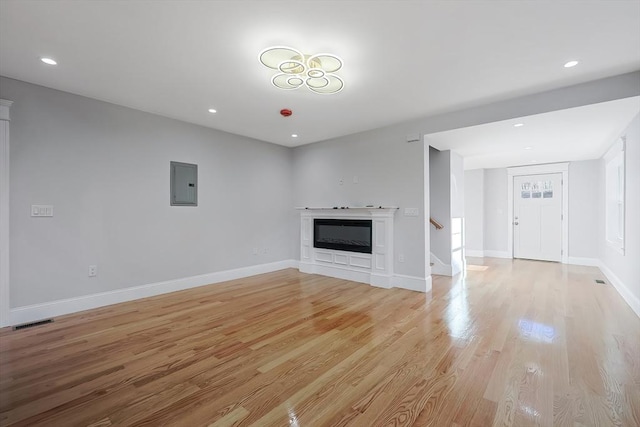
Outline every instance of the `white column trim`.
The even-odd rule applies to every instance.
[[[515,176],[544,174],[557,173],[562,173],[562,197],[562,212],[563,216],[562,227],[562,263],[565,264],[569,263],[568,250],[568,228],[569,217],[568,212],[569,162],[527,166],[513,167],[507,168],[508,176],[508,214],[507,218],[508,240],[508,252],[509,258],[513,258],[513,184]]]
[[[13,101],[2,99],[0,99],[0,120],[10,121],[10,107],[12,106],[13,102]]]
[[[10,108],[14,101],[0,99],[0,120],[5,122],[0,129],[0,235],[0,327],[8,326],[9,322],[10,300],[9,267],[9,252],[10,248],[9,241],[9,186],[10,150],[9,132]]]

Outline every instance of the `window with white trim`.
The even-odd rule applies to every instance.
[[[625,191],[625,137],[620,137],[604,156],[605,162],[605,195],[606,209],[605,213],[606,229],[606,236],[607,244],[624,255]]]

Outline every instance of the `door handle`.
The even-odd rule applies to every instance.
[[[514,225],[518,225],[519,223],[518,222],[514,222]]]

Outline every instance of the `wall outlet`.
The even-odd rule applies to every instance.
[[[359,183],[359,179],[357,175],[354,175],[353,178],[353,182],[354,184],[358,184]]]
[[[253,255],[258,255],[258,248],[254,247],[253,250]]]
[[[90,265],[88,268],[88,276],[91,277],[96,277],[97,275],[97,265]]]
[[[399,254],[398,256],[398,260],[400,263],[404,263],[405,262],[405,258],[404,254]]]
[[[404,211],[404,215],[407,216],[418,216],[419,214],[419,209],[417,208],[405,208]]]
[[[339,180],[339,185],[343,186],[342,185],[344,184],[344,180],[345,179],[341,178]]]

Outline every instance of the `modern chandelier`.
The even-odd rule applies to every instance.
[[[340,92],[344,86],[343,80],[334,73],[342,68],[343,64],[342,60],[333,54],[323,53],[307,55],[293,48],[285,46],[274,46],[264,49],[259,56],[260,62],[265,66],[279,72],[271,78],[272,84],[278,88],[286,90],[293,90],[304,86],[317,94],[332,94]]]

